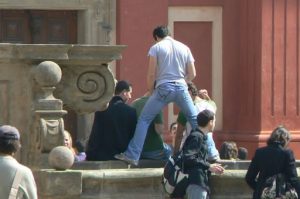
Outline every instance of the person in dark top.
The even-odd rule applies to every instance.
[[[300,186],[297,174],[293,152],[289,149],[287,147],[290,140],[290,133],[285,127],[279,126],[273,131],[269,138],[267,142],[267,146],[263,147],[257,149],[253,158],[249,166],[245,179],[247,183],[254,191],[253,195],[253,199],[260,199],[264,185],[266,179],[274,175],[279,173],[283,173],[287,179],[295,189],[299,197],[300,193]]]
[[[95,114],[93,126],[91,132],[87,146],[86,154],[87,156],[86,160],[90,161],[94,161],[115,160],[114,155],[123,152],[127,147],[131,138],[132,138],[136,125],[137,121],[137,117],[136,110],[132,107],[125,103],[131,98],[132,88],[128,82],[124,81],[119,81],[116,85],[115,92],[115,96],[110,100],[108,108],[104,111],[97,111]]]
[[[208,172],[212,172],[217,174],[221,174],[225,171],[221,164],[216,163],[210,164],[208,161],[208,147],[206,143],[207,133],[213,131],[215,124],[215,116],[213,112],[207,109],[206,109],[198,114],[197,119],[199,129],[193,130],[187,138],[182,148],[183,152],[184,160],[184,170],[188,177],[189,184],[186,190],[187,195],[189,199],[207,199],[210,191],[208,181]]]

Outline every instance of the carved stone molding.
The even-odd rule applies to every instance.
[[[106,64],[103,64],[99,66],[94,66],[90,65],[84,66],[80,65],[76,66],[72,66],[64,65],[62,67],[62,72],[63,74],[62,79],[55,92],[55,96],[63,100],[65,105],[66,105],[78,113],[89,113],[94,112],[98,110],[102,110],[106,109],[107,105],[111,98],[113,94],[114,90],[114,78],[111,72]]]

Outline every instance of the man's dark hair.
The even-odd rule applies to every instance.
[[[0,139],[0,153],[1,153],[9,155],[13,155],[12,154],[17,152],[20,149],[21,145],[19,140],[7,139]]]
[[[198,96],[198,90],[195,84],[191,82],[189,82],[187,83],[188,87],[188,90],[191,91],[192,96]]]
[[[238,155],[238,151],[237,144],[233,141],[226,141],[222,143],[220,151],[220,158],[223,159],[231,160],[232,159],[237,159]]]
[[[20,141],[20,134],[17,128],[9,125],[1,125],[0,128],[0,153],[11,155],[19,150],[21,146]]]
[[[163,38],[169,35],[169,32],[167,26],[160,26],[156,27],[153,31],[153,36],[154,40],[158,41],[157,40],[157,38]]]
[[[171,131],[173,127],[173,126],[177,125],[177,122],[172,122],[174,123],[171,123],[169,131],[170,130]]]
[[[239,147],[238,150],[238,159],[242,160],[246,160],[248,156],[248,150],[244,147]]]
[[[208,124],[210,120],[214,120],[214,118],[215,114],[211,111],[207,109],[206,109],[202,111],[198,114],[197,118],[197,122],[200,127],[204,127],[208,125],[206,124]]]
[[[121,92],[125,90],[126,91],[130,91],[131,86],[132,88],[131,84],[124,80],[121,80],[117,82],[115,89],[115,95],[119,95]]]

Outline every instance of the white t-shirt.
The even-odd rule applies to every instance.
[[[201,99],[199,100],[198,100],[194,102],[195,104],[196,109],[197,113],[198,114],[204,110],[207,110],[205,109],[212,111],[215,115],[216,111],[216,108],[206,100]],[[183,137],[182,139],[180,148],[182,148],[183,144],[185,141],[187,137],[191,131],[192,130],[191,126],[189,122],[187,122],[186,125],[186,129],[184,133],[183,132]]]
[[[153,56],[157,59],[156,82],[156,86],[167,82],[174,81],[181,82],[185,84],[185,79],[187,68],[188,63],[192,63],[195,61],[189,48],[184,44],[168,36],[163,39],[151,47],[148,54],[149,56]]]
[[[21,171],[22,179],[19,187],[18,194],[17,196],[21,198],[26,199],[37,199],[37,190],[35,181],[31,170],[27,167],[23,165],[18,163],[13,157],[9,156],[0,156],[0,199],[4,199],[8,198],[10,191],[17,169]],[[23,195],[23,197],[20,197],[20,195]]]

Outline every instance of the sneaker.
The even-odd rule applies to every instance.
[[[129,164],[136,166],[138,165],[138,161],[136,160],[131,159],[127,157],[124,153],[122,153],[114,155],[114,159],[115,158],[119,160],[124,161]]]

